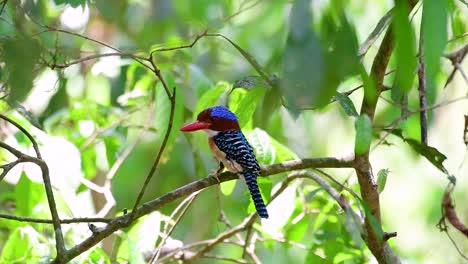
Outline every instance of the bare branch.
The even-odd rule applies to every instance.
[[[55,201],[54,197],[51,183],[49,175],[49,169],[47,165],[43,160],[40,153],[39,148],[37,143],[30,133],[16,122],[5,116],[0,113],[0,118],[3,119],[18,128],[21,132],[25,134],[31,142],[35,151],[37,158],[34,158],[24,154],[22,154],[20,158],[26,162],[31,162],[35,164],[40,167],[42,175],[47,198],[47,199],[51,213],[55,234],[57,254],[57,264],[66,263],[63,259],[65,251],[65,247],[63,235]]]
[[[23,217],[5,214],[0,214],[0,218],[6,219],[14,221],[25,222],[36,223],[53,224],[53,221],[49,219],[43,219],[27,217]],[[86,218],[81,218],[61,219],[60,222],[62,224],[83,223],[90,223],[94,222],[107,223],[111,222],[114,218],[92,218],[84,217]]]

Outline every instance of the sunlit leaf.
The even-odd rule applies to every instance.
[[[243,91],[239,91],[239,89],[234,90],[231,94],[231,99],[229,103],[229,107],[231,111],[232,111],[237,115],[241,129],[248,129],[252,127],[252,118],[255,111],[258,103],[265,93],[267,89],[263,88],[248,90],[245,94]]]
[[[257,159],[260,164],[269,165],[274,163],[276,159],[276,150],[272,144],[270,137],[266,132],[257,128],[247,133],[247,137],[249,142],[254,149],[256,154]]]
[[[155,248],[155,244],[159,236],[161,220],[161,216],[159,212],[154,212],[150,214],[141,218],[131,227],[129,231],[122,236],[122,241],[119,246],[117,253],[117,260],[121,261],[123,260],[127,260],[131,263],[146,263],[144,260],[143,255],[149,253]]]
[[[193,119],[196,119],[197,115],[202,111],[207,108],[218,105],[219,98],[220,98],[223,93],[229,90],[231,86],[229,83],[224,82],[220,82],[216,84],[216,86],[210,89],[203,94],[197,103],[197,105],[195,109]]]
[[[81,263],[84,264],[110,264],[111,262],[105,251],[101,248],[99,247],[95,247],[90,253],[87,259],[85,260],[83,259]]]
[[[236,183],[236,181],[228,181],[226,182],[222,182],[221,185],[221,190],[223,194],[227,196],[232,194],[233,191],[235,187]]]
[[[290,226],[286,232],[286,237],[288,240],[300,242],[307,233],[307,230],[309,226],[309,220],[307,217],[303,217],[303,218],[296,223],[295,223],[291,225]]]
[[[34,210],[40,203],[40,202],[44,197],[44,189],[43,184],[34,182],[32,181],[23,173],[20,178],[19,182],[17,184],[15,189],[15,193],[16,197],[21,197],[16,204],[16,214],[23,216],[27,216],[29,217],[33,215]]]
[[[377,174],[377,182],[378,192],[381,193],[382,193],[385,187],[387,178],[389,171],[388,169],[381,169]]]
[[[326,259],[324,258],[323,258],[315,253],[313,253],[315,252],[311,250],[307,253],[306,258],[304,263],[326,263]]]
[[[391,20],[393,13],[392,15],[392,10],[390,10],[381,18],[374,29],[363,44],[359,47],[359,56],[364,56],[367,52],[369,49],[378,38],[384,30],[389,24]]]
[[[2,253],[0,257],[0,263],[38,263],[46,254],[50,253],[47,246],[40,242],[43,238],[41,236],[33,227],[29,226],[21,227],[14,230],[11,234],[6,242],[3,247]]]
[[[355,139],[355,153],[359,155],[364,153],[368,151],[372,140],[372,125],[371,121],[368,116],[366,114],[359,116],[355,121],[356,136]]]

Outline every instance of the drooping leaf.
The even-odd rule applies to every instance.
[[[423,44],[423,53],[426,70],[426,76],[425,74],[426,81],[428,100],[430,102],[434,101],[436,85],[436,78],[440,68],[440,59],[447,42],[447,20],[448,6],[447,1],[442,1],[424,0],[423,3],[422,22]]]
[[[446,174],[448,174],[448,173],[447,169],[443,166],[443,162],[448,158],[438,150],[435,148],[421,143],[416,140],[409,138],[405,138],[402,134],[401,130],[392,130],[392,134],[393,134],[399,137],[410,145],[413,149],[415,151],[419,154],[423,156],[429,161],[436,167],[440,170]]]
[[[364,56],[367,52],[369,49],[378,38],[384,30],[389,24],[393,15],[392,12],[393,9],[387,12],[379,21],[374,29],[363,44],[359,47],[359,56]]]
[[[3,40],[3,47],[1,55],[5,63],[5,67],[8,73],[9,94],[8,99],[11,102],[20,102],[26,98],[32,88],[34,77],[35,77],[34,68],[41,56],[42,48],[37,40],[23,35],[16,38],[7,39]]]
[[[295,0],[293,4],[290,16],[290,28],[283,59],[283,76],[280,87],[287,101],[289,107],[294,110],[303,107],[311,105],[320,105],[328,101],[325,96],[321,94],[321,85],[324,74],[324,60],[319,39],[311,27],[312,19],[312,14],[310,11],[310,1],[304,0]]]
[[[408,17],[409,11],[408,3],[405,1],[396,1],[396,5],[394,9],[394,18],[393,29],[395,33],[395,41],[396,43],[395,52],[397,64],[396,81],[394,87],[392,87],[392,99],[397,102],[400,102],[400,97],[406,95],[412,87],[416,66],[417,65],[416,56],[415,38],[413,29]]]
[[[359,116],[353,103],[349,97],[341,93],[336,93],[335,98],[348,116]]]
[[[372,125],[371,121],[368,116],[366,114],[359,116],[355,121],[356,136],[355,139],[355,153],[359,155],[364,153],[368,151],[372,140]]]
[[[388,169],[382,169],[378,171],[377,176],[377,182],[378,192],[381,193],[382,193],[385,187],[386,182],[389,171]]]

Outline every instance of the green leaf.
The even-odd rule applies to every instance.
[[[435,148],[427,145],[425,145],[413,139],[407,138],[405,138],[402,134],[401,130],[393,130],[392,133],[393,134],[401,138],[402,139],[412,147],[414,151],[423,156],[429,161],[436,167],[440,170],[446,174],[448,174],[448,173],[447,169],[443,166],[443,162],[447,159],[447,157]]]
[[[8,100],[11,102],[23,101],[27,96],[32,88],[34,77],[35,77],[34,68],[41,56],[42,48],[37,40],[34,39],[27,36],[18,36],[20,37],[10,39],[8,38],[3,40],[2,57],[5,63],[5,67],[8,72],[8,82],[10,90]]]
[[[15,196],[19,199],[16,204],[16,214],[23,216],[31,217],[34,213],[36,207],[40,206],[40,202],[44,197],[44,188],[42,184],[31,181],[23,172],[16,186],[15,191]]]
[[[381,169],[377,174],[377,182],[378,192],[381,193],[382,193],[385,187],[386,182],[389,171],[388,169]]]
[[[92,251],[91,251],[86,259],[82,259],[81,263],[84,264],[110,264],[111,262],[105,251],[102,248],[98,247],[94,247]]]
[[[3,248],[2,253],[0,257],[0,263],[36,263],[40,262],[41,258],[46,255],[51,254],[48,247],[42,243],[39,242],[44,239],[32,226],[26,226],[17,228],[12,232],[5,244]]]
[[[237,182],[233,180],[231,181],[223,182],[219,185],[221,185],[221,190],[223,194],[227,196],[231,195],[235,187],[236,183]]]
[[[312,18],[312,14],[309,9],[310,1],[306,0],[295,0],[293,4],[290,16],[290,27],[283,58],[283,76],[280,87],[287,101],[289,107],[294,113],[298,113],[298,109],[308,106],[324,105],[332,97],[333,93],[328,97],[321,89],[323,80],[325,75],[324,71],[325,67],[324,58],[319,40],[311,28]]]
[[[215,87],[214,87],[210,89],[202,95],[197,104],[195,109],[193,118],[196,119],[197,115],[202,111],[207,108],[217,105],[218,105],[218,101],[222,94],[227,91],[230,90],[231,85],[229,83],[225,82],[218,82]]]
[[[274,139],[275,138],[270,137],[270,141],[276,152],[276,158],[274,163],[277,163],[289,160],[299,159],[299,157],[294,152],[284,145]]]
[[[257,88],[259,89],[254,89],[244,92],[239,89],[234,90],[231,95],[231,99],[229,103],[229,107],[231,111],[233,111],[237,115],[241,129],[247,129],[252,128],[253,115],[256,109],[257,105],[260,100],[264,95],[267,89],[264,88]]]
[[[392,99],[397,102],[399,102],[399,96],[407,94],[412,87],[416,66],[417,65],[416,56],[415,37],[413,29],[408,17],[409,9],[407,1],[396,1],[396,5],[394,11],[394,20],[393,27],[395,34],[395,39],[396,43],[395,54],[397,63],[396,84],[392,89]]]
[[[467,31],[467,24],[466,26],[467,21],[464,12],[456,5],[455,4],[455,8],[456,9],[451,12],[451,23],[452,33],[454,37],[460,36],[466,33]]]
[[[301,220],[296,223],[290,225],[287,231],[286,232],[286,236],[287,240],[299,242],[303,239],[307,232],[309,225],[309,218],[305,217],[304,216]]]
[[[448,6],[447,1],[424,0],[423,3],[422,22],[423,44],[423,53],[426,70],[426,74],[425,74],[428,97],[429,102],[431,102],[435,96],[436,84],[436,78],[440,68],[440,58],[443,52],[447,42],[447,20]]]
[[[81,158],[82,166],[84,173],[86,179],[90,179],[96,176],[97,170],[97,162],[96,164],[97,156],[96,150],[93,146],[85,149],[81,151]]]
[[[304,263],[315,263],[319,264],[320,263],[327,263],[325,258],[323,258],[315,253],[314,250],[311,250],[307,253],[306,258]]]
[[[55,4],[59,5],[62,4],[69,4],[73,7],[83,6],[84,8],[86,1],[87,0],[54,0]]]
[[[109,167],[113,166],[113,165],[116,160],[118,156],[119,151],[118,151],[122,143],[118,136],[109,135],[111,136],[104,136],[103,139],[105,146],[106,152],[106,156]]]
[[[248,132],[246,136],[249,142],[255,151],[257,159],[260,164],[269,165],[274,163],[276,159],[276,150],[272,144],[269,135],[264,131],[257,128],[252,131]]]
[[[117,261],[129,261],[129,263],[137,263],[135,264],[145,263],[143,256],[144,254],[152,251],[159,236],[161,220],[161,215],[157,211],[150,214],[139,219],[130,229],[127,233],[123,235],[123,239],[120,245],[117,252]]]
[[[355,128],[356,132],[355,143],[355,153],[359,155],[364,153],[368,151],[370,147],[372,139],[372,126],[371,121],[368,116],[366,114],[359,116],[355,121]]]
[[[392,18],[393,17],[392,10],[390,10],[381,18],[374,29],[363,44],[359,47],[359,56],[364,56],[372,45],[376,41],[387,26],[389,25]]]
[[[359,116],[353,103],[349,97],[341,93],[336,93],[335,98],[348,116]]]
[[[376,234],[377,238],[381,240],[383,237],[384,231],[383,233],[382,227],[377,220],[373,214],[372,216],[372,214],[369,207],[366,203],[362,203],[366,217],[370,223],[372,228]]]

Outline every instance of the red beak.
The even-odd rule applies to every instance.
[[[205,122],[196,121],[192,123],[191,123],[180,128],[180,131],[184,132],[188,132],[200,130],[210,128],[208,127],[212,124]]]

